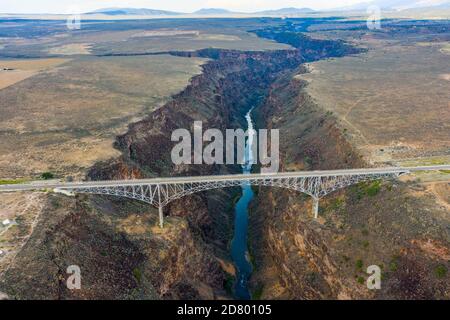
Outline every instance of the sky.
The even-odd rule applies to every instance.
[[[71,13],[75,11],[86,12],[101,8],[119,7],[147,8],[183,12],[192,12],[202,8],[225,8],[231,10],[245,12],[252,12],[270,9],[277,9],[285,7],[294,7],[301,8],[306,7],[318,10],[323,9],[331,9],[368,1],[369,0],[131,0],[129,1],[119,0],[19,0],[0,0],[0,13]]]

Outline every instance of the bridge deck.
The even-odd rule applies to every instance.
[[[290,178],[309,177],[351,176],[364,175],[389,174],[399,174],[422,171],[450,170],[450,165],[440,165],[436,166],[408,167],[374,168],[331,170],[311,171],[289,172],[266,174],[246,174],[226,175],[204,176],[182,177],[153,178],[149,179],[120,180],[100,181],[87,181],[64,183],[66,182],[53,182],[38,181],[20,184],[8,185],[0,185],[0,192],[23,191],[28,191],[38,189],[62,188],[97,187],[128,186],[148,184],[150,185],[167,184],[173,185],[187,183],[198,183],[215,181],[219,182],[240,180],[244,181],[262,179]]]

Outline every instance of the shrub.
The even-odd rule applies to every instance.
[[[252,300],[261,300],[262,295],[263,293],[264,287],[261,283],[260,285],[258,285],[256,289],[252,292]]]
[[[313,164],[313,160],[308,156],[305,156],[304,158],[304,162],[308,168],[311,168]]]
[[[356,199],[361,200],[364,196],[368,196],[372,197],[378,194],[381,189],[381,182],[382,181],[378,180],[376,181],[370,183],[364,182],[363,182],[354,186],[350,189],[354,193],[356,194]]]
[[[359,258],[356,262],[356,267],[358,270],[362,270],[363,266],[363,261],[360,259]]]
[[[390,261],[389,266],[389,270],[394,272],[398,270],[398,259],[399,258],[395,257]]]
[[[381,188],[381,181],[375,181],[368,186],[365,191],[368,196],[373,196],[377,195]]]
[[[345,203],[345,200],[341,198],[337,198],[333,200],[330,206],[330,209],[334,211],[337,211],[344,207]]]
[[[133,275],[138,284],[140,284],[142,279],[142,272],[139,268],[135,268],[134,270],[133,268]]]
[[[435,275],[440,279],[444,278],[447,274],[448,271],[446,266],[444,265],[438,265],[435,269]]]
[[[47,180],[52,179],[54,178],[54,174],[50,172],[44,172],[41,176],[42,179]]]
[[[228,274],[227,273],[226,277],[223,282],[223,286],[226,292],[230,295],[234,294],[233,293],[233,286],[235,278],[232,275]]]

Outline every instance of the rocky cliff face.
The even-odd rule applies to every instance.
[[[157,213],[146,206],[136,203],[97,197],[80,196],[76,200],[58,195],[50,195],[33,235],[2,278],[0,283],[1,291],[16,299],[198,299],[212,299],[226,295],[223,286],[223,272],[210,246],[205,246],[196,236],[184,219],[174,217],[166,225],[165,230],[160,230],[156,222]],[[68,290],[66,284],[68,276],[66,268],[75,264],[81,268],[81,290]],[[185,206],[195,209],[200,216],[204,216],[206,210],[203,204],[195,203],[195,199],[188,199]]]
[[[183,128],[192,131],[194,121],[203,121],[203,130],[210,128],[216,128],[224,131],[227,128],[236,128],[245,123],[243,115],[252,107],[260,104],[266,96],[268,88],[281,72],[295,68],[301,63],[302,59],[297,51],[251,52],[244,52],[208,49],[193,53],[176,53],[182,55],[207,57],[216,59],[204,65],[202,74],[193,78],[190,85],[181,93],[173,97],[172,101],[151,114],[147,119],[131,125],[128,132],[117,140],[117,148],[123,152],[123,156],[117,163],[100,164],[94,168],[89,175],[92,179],[136,176],[169,175],[178,175],[200,173],[211,173],[219,171],[217,167],[198,165],[175,166],[170,159],[171,150],[175,143],[171,141],[172,132],[176,129]]]
[[[251,213],[250,248],[255,268],[252,280],[252,290],[255,297],[267,299],[281,298],[294,299],[350,299],[354,298],[421,299],[448,299],[450,295],[450,279],[446,271],[449,266],[450,236],[445,208],[438,206],[432,196],[414,191],[414,184],[396,181],[385,181],[360,184],[327,196],[320,202],[320,217],[316,222],[311,215],[311,201],[307,196],[291,191],[260,188]],[[260,110],[260,124],[280,130],[280,150],[283,150],[281,159],[283,170],[326,169],[364,167],[361,158],[347,141],[344,133],[338,129],[333,115],[321,109],[303,91],[305,84],[293,74],[283,77],[273,85],[266,103]],[[366,268],[370,265],[378,265],[382,270],[382,290],[368,290],[366,286]]]

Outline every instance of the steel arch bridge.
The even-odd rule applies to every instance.
[[[450,165],[402,168],[347,169],[343,170],[311,171],[289,172],[270,174],[247,174],[212,176],[180,177],[145,179],[77,182],[65,183],[57,181],[47,182],[42,181],[12,185],[0,185],[0,192],[26,191],[51,188],[58,192],[69,194],[81,193],[106,195],[122,197],[138,200],[153,205],[159,209],[159,221],[162,228],[164,220],[163,208],[171,202],[188,195],[208,190],[230,187],[236,187],[244,185],[278,187],[293,190],[304,193],[312,197],[313,201],[312,209],[314,217],[318,218],[319,204],[319,199],[335,191],[361,182],[382,179],[395,179],[402,175],[417,171],[450,170]]]
[[[58,189],[74,193],[80,193],[106,195],[123,197],[148,203],[158,208],[159,212],[160,225],[162,228],[164,219],[163,208],[173,201],[183,197],[204,191],[232,187],[239,187],[245,185],[258,186],[277,187],[292,190],[306,194],[312,197],[313,201],[313,205],[312,209],[314,217],[317,218],[319,211],[319,199],[337,190],[365,181],[371,181],[381,179],[393,179],[407,173],[406,171],[399,171],[397,172],[363,173],[343,175],[293,176],[281,176],[275,175],[271,176],[253,175],[240,176],[229,179],[209,177],[203,181],[171,181],[155,183],[139,183],[105,186],[95,186],[63,187]]]

